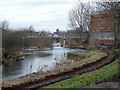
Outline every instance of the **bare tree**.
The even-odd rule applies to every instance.
[[[85,34],[84,32],[89,32],[90,24],[90,20],[91,16],[90,18],[91,15],[92,7],[90,2],[84,3],[83,3],[79,1],[80,2],[76,4],[76,8],[75,6],[69,13],[69,17],[68,15],[69,21],[69,26],[74,30],[75,30],[76,33],[75,36],[80,38],[79,42],[80,40],[82,44],[83,43],[83,39],[84,37],[88,37],[87,39],[89,39],[89,35],[89,33]],[[88,41],[89,40],[84,40],[87,41],[86,43],[88,43]]]
[[[9,25],[8,21],[4,20],[1,24],[0,26],[2,29],[3,30],[8,30],[9,26]]]
[[[33,25],[29,25],[31,26],[28,28],[28,30],[33,31],[34,31],[34,29]]]
[[[120,10],[120,1],[116,2],[111,2],[111,0],[108,0],[103,2],[103,0],[98,0],[98,2],[96,2],[96,9],[99,11],[107,11],[111,12],[109,11],[115,12],[119,12]]]
[[[74,29],[79,28],[81,29],[79,30],[88,30],[90,21],[90,10],[91,12],[90,6],[90,2],[86,3],[83,3],[79,1],[80,2],[76,5],[77,6],[73,8],[69,13],[69,26]]]
[[[35,41],[35,46],[39,48],[44,48],[51,47],[52,46],[52,42],[50,38],[49,37],[41,36],[42,37],[38,37]]]

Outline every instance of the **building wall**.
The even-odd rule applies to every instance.
[[[115,44],[116,41],[115,40],[116,35],[115,37],[116,34],[114,33],[118,31],[117,24],[118,26],[118,19],[116,18],[117,16],[117,14],[112,15],[114,14],[110,13],[102,12],[97,13],[99,12],[94,12],[96,13],[92,13],[91,16],[91,32],[93,37],[96,38],[96,42],[99,44]],[[119,41],[120,41],[119,39],[117,42],[118,43],[120,43]]]
[[[116,28],[117,19],[113,17],[116,17],[109,13],[93,13],[91,16],[91,25],[92,31],[114,31]]]

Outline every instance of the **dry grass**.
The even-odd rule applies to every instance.
[[[19,85],[23,83],[31,82],[35,82],[33,81],[40,79],[45,78],[45,76],[48,76],[52,74],[56,74],[62,72],[68,71],[76,67],[79,67],[87,63],[95,62],[97,60],[107,55],[108,54],[104,52],[99,50],[94,51],[96,52],[90,52],[93,53],[91,57],[88,58],[83,60],[79,60],[74,62],[72,59],[72,61],[70,60],[64,60],[60,62],[62,63],[56,63],[55,67],[53,67],[55,68],[45,72],[42,71],[41,73],[41,71],[37,73],[33,73],[27,76],[28,75],[24,76],[11,80],[7,80],[3,81],[2,86],[5,87],[11,87],[15,85]]]
[[[110,64],[107,65],[99,69],[89,72],[85,73],[81,75],[76,76],[72,76],[71,78],[64,80],[61,81],[56,83],[52,84],[42,87],[42,89],[40,88],[39,90],[44,90],[48,89],[52,88],[50,89],[57,88],[62,88],[66,90],[70,89],[71,90],[71,89],[74,90],[74,88],[78,88],[88,85],[92,83],[94,83],[103,79],[114,76],[114,75],[118,75],[118,62],[120,59],[120,58],[116,60]]]

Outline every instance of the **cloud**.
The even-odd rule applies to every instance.
[[[9,21],[11,27],[17,28],[20,27],[29,27],[27,26],[32,25],[37,29],[44,29],[53,31],[57,28],[64,29],[66,29],[67,21],[68,23],[67,18],[68,18],[67,16],[68,12],[72,7],[77,0],[76,1],[74,0],[10,0],[8,3],[8,0],[2,0],[0,4],[0,21],[4,20],[5,19]]]

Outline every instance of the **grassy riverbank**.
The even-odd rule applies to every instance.
[[[69,58],[69,59],[75,59],[78,58],[78,59],[88,59],[88,58],[91,58],[93,55],[97,54],[98,56],[96,58],[99,57],[99,55],[102,56],[106,55],[106,52],[102,51],[103,50],[93,49],[93,50],[89,50],[84,52],[79,52],[77,53],[75,52],[74,54],[73,52],[67,53],[67,58]],[[99,55],[98,55],[99,54]]]
[[[59,63],[55,63],[57,64],[53,67],[55,68],[45,72],[40,71],[37,73],[31,73],[30,75],[22,76],[18,78],[11,80],[4,80],[2,83],[3,87],[12,87],[18,85],[22,85],[20,84],[31,82],[36,82],[34,81],[41,79],[46,77],[44,76],[47,76],[60,73],[63,72],[71,70],[75,68],[77,68],[89,63],[95,62],[101,58],[106,56],[107,54],[106,52],[99,50],[90,50],[89,53],[93,53],[89,55],[91,56],[89,57],[88,57],[83,60],[80,59],[78,60],[73,61],[75,60],[63,60]],[[84,52],[86,56],[86,53],[88,53],[88,52]],[[80,51],[79,55],[81,53]]]
[[[83,74],[78,76],[74,76],[70,78],[56,83],[46,86],[43,87],[43,89],[46,88],[79,88],[83,86],[86,86],[87,85],[103,79],[108,77],[112,77],[114,75],[118,74],[118,62],[120,59],[120,58],[116,60],[110,64],[103,67],[94,71]]]

